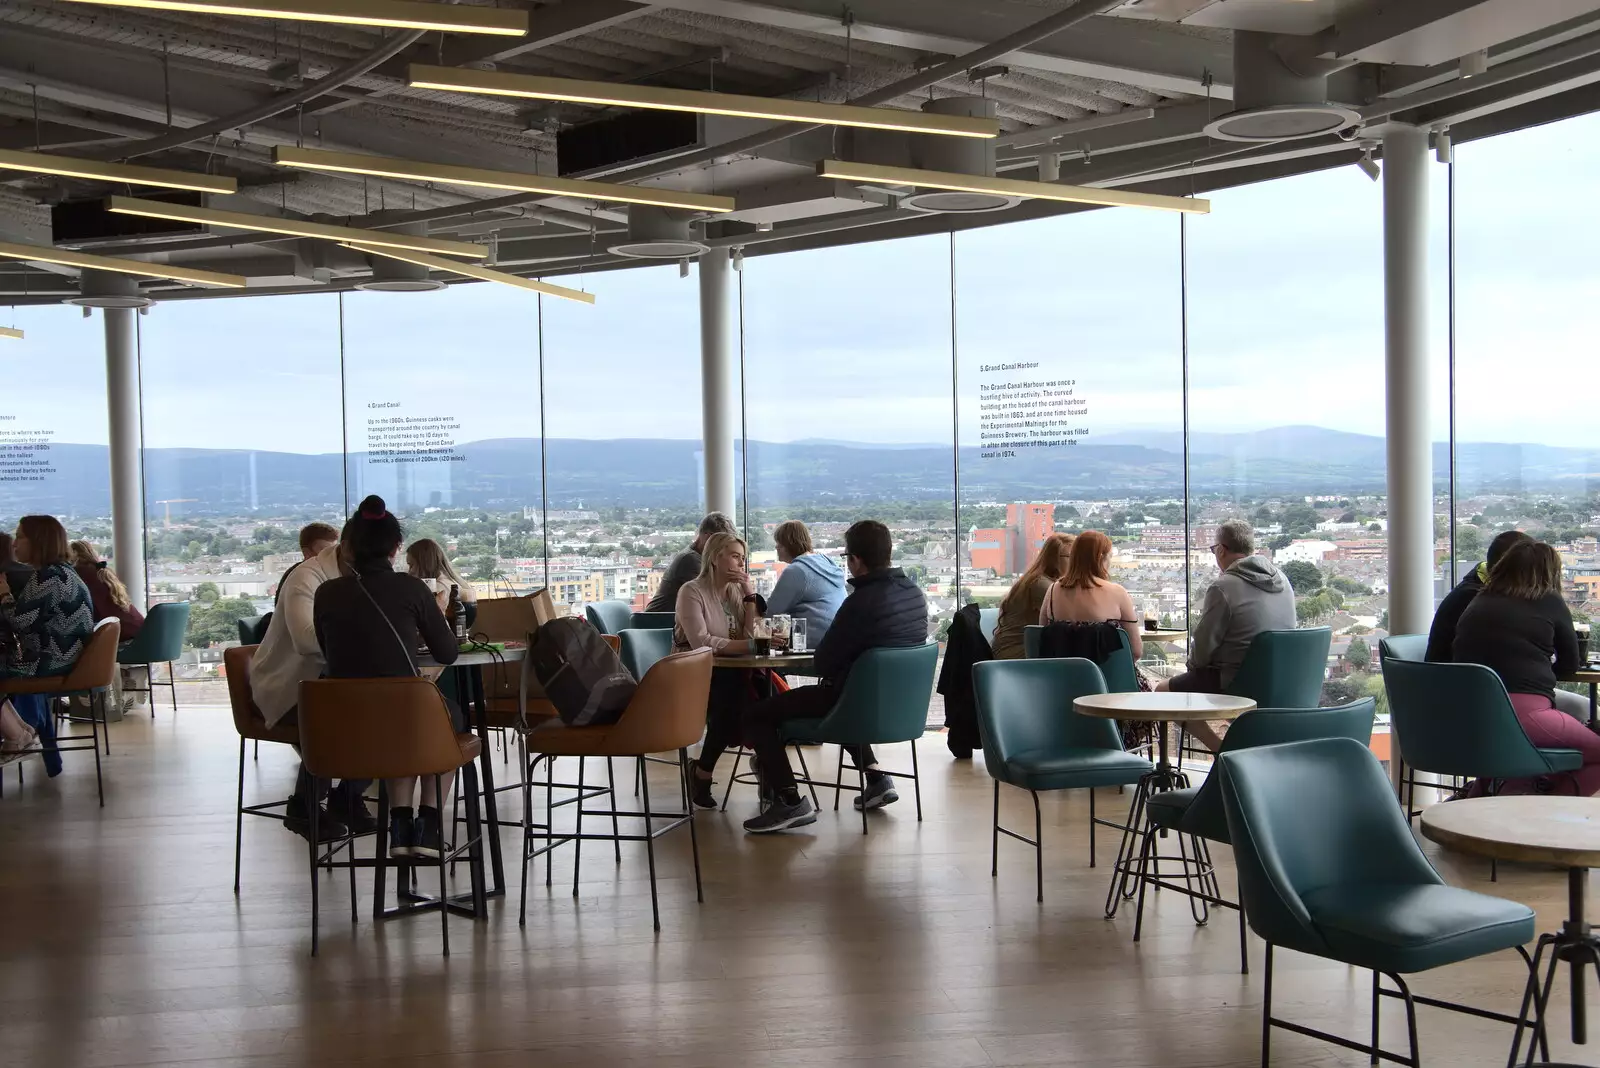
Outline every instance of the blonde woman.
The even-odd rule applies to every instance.
[[[765,601],[754,593],[747,567],[747,544],[734,533],[721,532],[711,535],[703,547],[700,577],[680,587],[675,604],[674,647],[678,652],[709,647],[715,655],[738,655],[752,653],[755,622],[765,613]],[[743,710],[752,702],[752,673],[743,670],[714,668],[707,713],[707,728],[700,755],[690,774],[691,799],[699,808],[715,808],[712,773],[716,763],[728,746],[740,739]]]
[[[92,544],[84,540],[76,540],[70,543],[69,550],[72,566],[89,590],[95,619],[114,617],[120,621],[120,641],[127,642],[137,636],[144,622],[144,616],[132,603],[126,587],[116,574],[100,556]]]
[[[457,586],[460,598],[464,604],[476,604],[476,593],[452,566],[448,557],[440,545],[432,539],[418,539],[406,549],[405,555],[408,573],[424,581],[434,593],[442,610],[448,603],[450,586]]]

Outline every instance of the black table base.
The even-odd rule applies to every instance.
[[[1525,1005],[1537,995],[1534,1011],[1542,1017],[1547,1006],[1558,966],[1565,961],[1570,967],[1571,991],[1571,1039],[1578,1044],[1587,1044],[1587,1012],[1584,970],[1593,966],[1600,980],[1600,938],[1585,918],[1585,899],[1589,871],[1584,868],[1569,869],[1569,916],[1559,932],[1543,934],[1537,942]],[[1534,1051],[1530,1047],[1527,1063],[1533,1065]],[[1545,966],[1542,981],[1537,976],[1541,963]],[[1514,1046],[1511,1057],[1514,1064],[1518,1050]]]

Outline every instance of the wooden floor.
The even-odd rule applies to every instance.
[[[514,865],[510,899],[492,902],[489,922],[452,921],[452,957],[442,958],[434,915],[373,924],[366,880],[359,926],[350,926],[344,875],[325,880],[322,956],[310,959],[304,844],[271,821],[246,820],[242,895],[231,893],[236,740],[225,708],[192,706],[114,725],[105,809],[96,807],[91,758],[77,753],[54,782],[34,763],[21,790],[9,769],[0,814],[0,1045],[5,1065],[411,1066],[648,1065],[678,1068],[858,1064],[952,1068],[972,1065],[1247,1066],[1258,1061],[1261,945],[1253,940],[1254,974],[1240,976],[1234,915],[1198,929],[1175,894],[1154,901],[1141,945],[1132,944],[1133,915],[1101,916],[1113,835],[1102,833],[1102,868],[1087,868],[1084,795],[1046,798],[1046,902],[1035,904],[1031,851],[1003,841],[999,879],[989,878],[990,782],[980,763],[953,763],[937,734],[921,744],[926,821],[916,823],[911,796],[873,818],[866,838],[853,812],[828,812],[802,833],[749,840],[738,827],[754,805],[750,787],[736,787],[731,810],[698,820],[707,900],[694,903],[686,833],[659,843],[663,932],[652,933],[643,846],[626,846],[619,866],[605,843],[585,847],[580,897],[571,896],[572,848],[557,853],[554,890],[534,883],[526,929],[517,926]],[[1313,959],[1280,953],[1275,1009],[1299,1021],[1362,1037],[1368,1024],[1368,975]],[[1429,848],[1450,881],[1528,902],[1545,929],[1564,918],[1564,877],[1552,871],[1502,867],[1500,883],[1488,883],[1486,865]],[[1424,1065],[1503,1065],[1510,1028],[1423,1009]],[[1417,991],[1515,1011],[1521,964],[1507,955],[1418,978]],[[292,784],[293,756],[284,747],[268,746],[247,767],[246,798],[281,798]],[[1363,1056],[1281,1032],[1273,1040],[1277,1065],[1363,1065]],[[1573,1047],[1555,1026],[1554,1059],[1595,1064],[1600,1046]],[[1020,824],[1032,818],[1024,794],[1009,791],[1003,811]],[[1389,1006],[1386,1034],[1403,1041],[1402,1017]],[[673,772],[660,766],[651,779],[665,796]],[[892,767],[909,761],[903,745],[883,754]],[[1567,985],[1562,978],[1555,1009],[1564,1023]],[[1102,791],[1102,813],[1124,800]]]

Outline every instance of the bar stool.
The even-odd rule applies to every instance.
[[[97,787],[100,806],[104,807],[104,791],[100,756],[101,732],[107,731],[107,754],[109,750],[107,718],[107,699],[114,680],[120,628],[118,620],[109,617],[98,622],[76,661],[65,675],[22,677],[0,680],[0,699],[13,695],[34,694],[48,698],[84,695],[89,698],[89,734],[57,735],[57,752],[93,751],[95,755]],[[89,746],[61,743],[89,741]]]
[[[352,922],[356,922],[355,867],[376,868],[374,918],[385,918],[433,909],[441,913],[443,953],[449,955],[448,913],[459,910],[480,919],[487,915],[477,771],[474,765],[482,746],[476,734],[454,732],[443,696],[430,680],[414,677],[366,679],[329,679],[301,682],[298,707],[301,756],[309,773],[320,779],[374,779],[380,782],[376,856],[369,862],[355,858],[353,835],[329,844],[326,855],[318,856],[318,806],[312,806],[309,851],[312,892],[312,956],[318,954],[319,866],[349,866]],[[468,826],[468,841],[455,843],[437,859],[412,857],[401,860],[388,857],[388,779],[433,777],[437,784],[443,776],[458,771],[462,774]],[[408,876],[412,867],[438,867],[440,892],[437,898],[420,898],[391,910],[384,907],[386,870],[398,865]],[[445,868],[466,853],[471,881],[470,908],[448,896]],[[347,849],[349,860],[337,863],[332,858]]]
[[[282,823],[285,800],[246,806],[243,801],[246,741],[264,741],[294,746],[299,742],[299,730],[294,724],[267,725],[264,716],[253,700],[251,685],[251,671],[257,644],[224,649],[223,661],[233,719],[239,738],[239,746],[234,885],[233,892],[237,895],[240,891],[243,816],[248,815],[269,818]]]

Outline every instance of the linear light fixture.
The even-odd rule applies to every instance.
[[[245,288],[248,280],[243,276],[136,260],[109,257],[53,248],[6,242],[0,242],[0,257],[32,262],[42,262],[82,268],[173,280],[187,283],[225,288]]]
[[[24,332],[20,329],[14,328],[0,327],[0,338],[20,340],[24,338]]]
[[[0,170],[19,171],[78,178],[97,179],[136,185],[145,185],[192,191],[227,194],[237,192],[237,181],[232,178],[144,166],[109,163],[35,152],[0,149]]]
[[[1108,206],[1142,207],[1190,213],[1210,213],[1209,200],[1042,182],[1028,181],[833,160],[823,160],[818,163],[818,175],[824,178],[1028,198]]]
[[[569,179],[525,173],[404,160],[367,155],[283,146],[274,149],[274,162],[281,166],[411,180],[498,189],[712,212],[729,212],[737,207],[734,198],[612,183]]]
[[[353,242],[344,242],[344,246],[360,252],[373,254],[431,269],[455,273],[466,277],[513,286],[556,297],[593,305],[596,301],[593,294],[471,264],[420,253],[371,246]]]
[[[409,86],[418,88],[625,107],[652,109],[981,138],[994,138],[1000,133],[998,119],[934,114],[907,110],[846,105],[638,85],[517,74],[419,64],[410,65]]]
[[[484,246],[472,243],[260,215],[188,206],[121,196],[110,196],[106,202],[107,210],[114,213],[301,237],[321,239],[482,259],[488,254]]]
[[[525,36],[529,28],[526,10],[403,0],[70,0],[79,3],[191,13],[224,15],[434,31],[513,36]]]

